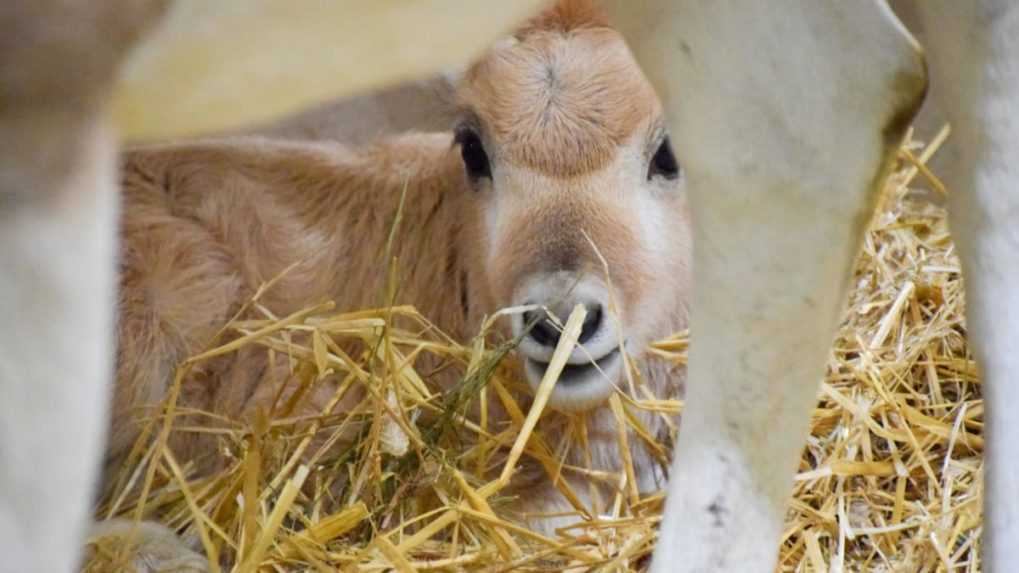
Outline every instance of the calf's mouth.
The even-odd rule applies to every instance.
[[[559,376],[549,400],[549,405],[559,410],[572,412],[587,410],[601,405],[609,398],[620,378],[624,364],[621,350],[617,346],[598,358],[591,357],[585,362],[572,361],[566,364]],[[536,391],[545,375],[550,363],[524,356],[524,372],[532,391]],[[584,352],[579,347],[577,351]]]

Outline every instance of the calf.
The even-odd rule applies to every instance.
[[[402,230],[394,253],[403,263],[399,302],[412,304],[445,331],[463,340],[478,332],[485,317],[506,306],[540,305],[563,321],[577,303],[589,311],[579,342],[551,396],[551,405],[560,411],[585,411],[593,470],[621,471],[615,418],[605,402],[617,388],[625,388],[624,353],[640,353],[649,342],[686,327],[690,245],[688,218],[680,168],[670,146],[659,101],[620,37],[593,11],[559,9],[545,13],[490,51],[464,74],[456,93],[460,116],[453,133],[407,135],[360,148],[251,139],[141,148],[126,154],[122,182],[124,198],[118,364],[108,468],[119,468],[140,427],[137,416],[166,395],[178,362],[200,351],[261,284],[297,263],[260,301],[279,316],[322,300],[334,300],[341,311],[374,305],[387,277],[380,261],[401,196],[405,196]],[[180,406],[235,418],[269,406],[280,389],[263,356],[223,357],[183,380]],[[522,338],[516,358],[519,375],[537,387],[559,338],[554,318],[534,312],[513,315],[503,331]],[[525,470],[514,486],[529,491],[513,509],[526,513],[571,510],[549,479]],[[639,491],[654,491],[664,485],[661,460],[636,436],[630,438]],[[683,379],[666,364],[647,361],[639,374],[650,392],[658,398],[677,398]],[[214,468],[215,442],[183,433],[171,442],[181,458],[194,459],[200,468]],[[664,436],[669,430],[663,417],[643,411],[637,414],[648,431]],[[308,401],[317,411],[334,392],[330,387]],[[531,526],[548,531],[565,519],[534,520]],[[572,448],[566,463],[587,465],[580,448]],[[562,414],[550,414],[543,424],[563,424]]]

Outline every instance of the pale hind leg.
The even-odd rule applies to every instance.
[[[989,0],[960,3],[949,1],[924,2],[917,5],[924,8],[934,91],[948,115],[953,129],[952,147],[954,164],[947,171],[951,231],[957,243],[966,281],[967,323],[979,367],[983,374],[987,449],[985,467],[985,529],[984,568],[989,571],[1014,571],[1019,561],[1019,379],[1019,5],[1009,0]]]
[[[135,573],[205,573],[210,569],[205,557],[191,549],[172,531],[161,525],[147,522],[137,523],[127,520],[116,519],[97,523],[88,534],[86,549],[87,573],[129,570]]]
[[[883,3],[832,3],[809,0],[717,2],[659,0],[636,4],[621,1],[613,4],[642,64],[663,94],[681,164],[685,164],[693,213],[696,280],[692,312],[688,392],[662,526],[653,571],[773,571],[786,506],[824,365],[843,303],[848,276],[884,169],[922,98],[926,79],[920,54]]]

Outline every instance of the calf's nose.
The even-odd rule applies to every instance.
[[[566,320],[572,308],[566,308],[566,305],[557,305],[560,307],[550,311],[555,314],[555,321],[544,308],[524,313],[523,318],[524,324],[531,327],[527,335],[535,342],[543,346],[553,348],[557,346],[561,335],[561,326]],[[583,303],[587,312],[578,341],[583,344],[592,339],[602,326],[604,314],[602,305],[597,303]]]

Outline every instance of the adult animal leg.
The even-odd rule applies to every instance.
[[[1015,420],[1019,405],[1019,296],[1019,162],[1019,5],[1007,0],[987,0],[962,4],[944,0],[936,2],[921,2],[931,58],[932,85],[952,125],[951,159],[954,163],[947,171],[950,226],[958,248],[966,281],[967,325],[983,379],[986,431],[984,514],[985,531],[984,564],[986,571],[1012,571],[1019,560],[1019,424]]]
[[[772,2],[652,1],[636,4],[621,1],[609,3],[643,66],[663,95],[680,161],[684,164],[693,211],[695,281],[691,328],[692,337],[686,403],[653,571],[772,571],[789,495],[830,344],[844,301],[847,279],[876,194],[903,134],[922,99],[926,81],[921,52],[882,1],[848,4],[795,0]]]
[[[113,353],[114,263],[117,203],[115,139],[103,105],[121,55],[156,11],[156,2],[39,1],[0,4],[0,551],[7,571],[69,572],[74,567],[88,514],[101,453]]]
[[[104,435],[113,350],[112,323],[114,307],[114,238],[116,230],[115,155],[112,132],[98,119],[70,137],[79,138],[81,148],[68,158],[67,171],[59,181],[9,180],[18,170],[7,161],[11,147],[23,144],[29,134],[0,119],[0,180],[0,318],[0,516],[0,541],[6,564],[16,571],[71,571],[79,551],[79,538],[87,519]]]

